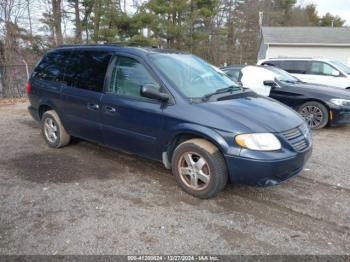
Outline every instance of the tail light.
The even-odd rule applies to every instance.
[[[26,87],[26,91],[28,95],[29,94],[31,90],[31,86],[30,82],[28,82]]]

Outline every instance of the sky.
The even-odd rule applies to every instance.
[[[341,18],[346,20],[346,25],[350,27],[350,1],[348,0],[298,0],[298,3],[302,5],[313,3],[317,5],[317,9],[319,13],[319,15],[323,15],[328,12],[329,12],[334,15],[339,15]]]

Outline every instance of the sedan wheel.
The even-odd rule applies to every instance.
[[[311,129],[320,129],[327,125],[328,121],[328,111],[326,107],[320,103],[316,102],[307,102],[300,107],[298,111],[305,120]]]

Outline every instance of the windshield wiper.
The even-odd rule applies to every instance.
[[[202,97],[202,101],[208,101],[211,96],[223,93],[230,92],[234,91],[236,86],[229,86],[229,87],[216,90],[215,92],[207,94]]]

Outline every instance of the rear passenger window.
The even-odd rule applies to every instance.
[[[70,53],[69,51],[61,51],[59,52],[51,52],[44,56],[40,63],[38,65],[34,70],[33,73],[33,77],[37,79],[58,82],[63,81],[63,77],[65,69]]]
[[[136,97],[141,97],[140,91],[142,86],[147,84],[151,84],[159,88],[161,87],[157,82],[145,67],[145,66],[133,58],[125,57],[120,56],[117,60],[112,72],[111,83],[109,88],[109,92],[127,96]]]
[[[274,66],[281,68],[281,66],[282,62],[280,61],[266,61],[268,62],[264,62],[263,65]]]
[[[68,86],[92,91],[101,92],[103,89],[105,77],[111,54],[103,51],[78,51],[72,53],[67,68],[65,72],[64,80]]]
[[[307,72],[307,68],[308,64],[307,61],[295,61],[289,60],[291,61],[286,60],[288,61],[283,61],[281,68],[290,73],[299,74],[306,74]]]

